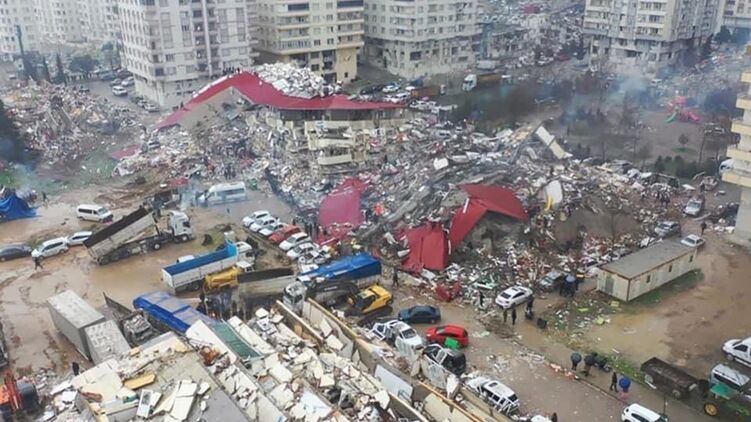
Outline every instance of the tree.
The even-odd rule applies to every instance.
[[[720,30],[714,39],[719,44],[723,44],[731,40],[732,35],[728,28],[726,26],[722,26]]]
[[[713,37],[713,35],[709,35],[702,46],[701,55],[701,60],[706,60],[710,57],[712,50],[711,46]]]
[[[647,143],[640,146],[636,151],[635,158],[641,163],[640,167],[643,169],[646,161],[651,155],[652,151],[652,147],[650,143]]]
[[[58,53],[56,56],[56,60],[57,74],[55,80],[56,83],[67,83],[64,68],[60,54]]]
[[[73,57],[70,64],[70,68],[71,70],[85,74],[87,76],[95,69],[98,63],[94,58],[87,54]]]
[[[4,103],[0,99],[0,157],[11,162],[21,162],[25,160],[25,147],[24,142],[12,120],[8,115],[5,109]]]
[[[686,150],[686,145],[689,143],[690,139],[686,134],[681,134],[678,139],[679,144],[681,145],[680,150],[685,152]]]
[[[104,55],[105,59],[108,63],[110,67],[110,70],[114,70],[115,66],[114,65],[114,60],[116,56],[116,51],[115,53],[114,45],[110,42],[104,44],[101,48],[101,50]]]
[[[51,83],[51,77],[50,72],[46,58],[42,58],[42,67],[43,65],[42,72],[42,78],[49,83],[50,81]]]
[[[653,167],[655,172],[662,173],[665,171],[665,165],[662,156],[658,156],[655,162]]]

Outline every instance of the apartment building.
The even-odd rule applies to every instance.
[[[260,60],[264,62],[294,62],[307,67],[324,77],[327,81],[347,83],[357,76],[357,55],[363,44],[363,0],[259,0],[258,11],[259,39],[258,47]]]
[[[735,227],[731,240],[746,247],[751,246],[751,68],[741,74],[741,81],[748,84],[745,94],[740,93],[737,99],[736,106],[743,110],[743,116],[732,123],[731,131],[740,135],[740,140],[737,145],[727,148],[727,155],[732,161],[728,169],[722,172],[722,180],[742,187]]]
[[[719,0],[587,0],[583,28],[583,32],[590,47],[591,59],[594,64],[609,64],[614,71],[656,74],[660,69],[677,62],[693,47],[698,49],[705,39],[714,32]]]
[[[79,43],[85,40],[84,35],[84,28],[82,28],[80,18],[81,12],[79,2],[75,0],[26,0],[27,3],[34,1],[36,18],[38,23],[43,42],[54,44],[71,43]]]
[[[117,4],[119,0],[78,0],[79,23],[82,30],[82,35],[85,41],[96,44],[115,41],[119,40],[121,35],[119,17]]]
[[[417,0],[411,1],[389,0],[368,0],[365,10],[365,45],[362,56],[365,61],[398,75],[410,79],[433,75],[460,72],[473,67],[475,59],[474,42],[479,47],[480,32],[479,17],[477,0]]]
[[[0,58],[4,60],[10,60],[15,56],[21,53],[17,33],[17,27],[20,27],[22,40],[25,51],[31,52],[40,50],[40,35],[34,11],[34,4],[26,0],[2,0],[0,3]]]
[[[255,35],[251,30],[254,26],[254,15],[255,0],[120,0],[118,4],[122,33],[123,53],[126,67],[134,74],[136,92],[165,108],[177,107],[208,82],[223,75],[225,69],[250,66],[254,60]]]
[[[751,30],[751,1],[737,0],[720,0],[722,5],[719,18],[718,31],[721,26],[725,26],[732,31],[738,29]]]

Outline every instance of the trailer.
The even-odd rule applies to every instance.
[[[153,212],[143,206],[113,223],[93,233],[84,243],[90,256],[100,265],[106,264],[124,259],[134,255],[142,254],[161,249],[162,245],[185,242],[194,239],[194,235],[189,217],[184,213],[177,211],[170,211],[168,216],[166,229],[160,229]],[[143,236],[151,228],[155,234]]]
[[[231,268],[241,259],[252,257],[252,248],[246,242],[239,242],[235,243],[227,242],[222,249],[203,255],[167,266],[162,269],[162,279],[172,292],[176,293],[187,290],[196,290],[200,289],[206,276]]]
[[[71,290],[67,290],[63,292],[47,299],[47,303],[51,318],[58,331],[69,340],[82,355],[89,359],[91,356],[85,331],[88,327],[99,324],[105,321],[105,317],[98,311]]]
[[[118,324],[112,320],[105,321],[85,328],[85,334],[92,362],[97,365],[110,359],[117,359],[129,352],[131,348],[118,327]]]
[[[471,91],[478,87],[487,86],[498,82],[511,83],[511,75],[506,75],[499,73],[487,73],[485,74],[470,74],[465,77],[463,81],[462,88],[463,91]]]
[[[251,309],[254,307],[270,304],[284,296],[285,288],[295,282],[295,275],[287,275],[263,280],[258,280],[239,284],[237,292],[240,301],[245,305],[246,309]]]
[[[411,98],[416,98],[433,97],[445,94],[446,90],[446,85],[432,85],[430,86],[419,87],[410,91]]]
[[[658,388],[668,392],[676,399],[683,399],[689,397],[692,391],[699,387],[699,380],[682,370],[656,357],[653,357],[642,364],[640,369],[645,375],[645,382]]]
[[[166,292],[160,291],[155,291],[137,297],[133,302],[134,308],[143,310],[148,317],[150,323],[157,327],[166,331],[171,330],[179,334],[184,335],[187,330],[191,325],[200,320],[210,326],[216,321],[198,311],[182,300]]]

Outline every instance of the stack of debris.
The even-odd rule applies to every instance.
[[[323,97],[335,93],[335,89],[327,83],[321,76],[314,73],[307,67],[297,67],[289,63],[278,62],[278,63],[260,65],[254,68],[254,72],[263,80],[272,85],[278,90],[289,96],[304,98]]]

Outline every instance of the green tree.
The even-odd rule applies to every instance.
[[[658,156],[655,162],[653,167],[655,172],[662,173],[665,171],[665,165],[662,156]]]
[[[70,69],[74,71],[82,73],[87,76],[96,68],[98,62],[88,54],[76,56],[71,60]]]
[[[5,109],[4,103],[0,100],[0,158],[4,159],[11,162],[20,162],[24,160],[24,153],[25,149],[24,142],[12,120]]]
[[[63,63],[60,54],[58,54],[60,53],[56,54],[56,60],[57,74],[55,80],[56,83],[67,83]]]
[[[729,30],[726,26],[722,26],[720,30],[716,36],[715,37],[715,41],[719,44],[728,43],[726,42],[730,41],[732,36],[730,31]]]
[[[708,60],[712,52],[712,48],[711,44],[712,44],[713,35],[709,35],[702,46],[701,54],[700,59],[702,60]]]
[[[104,44],[101,48],[101,50],[107,63],[109,64],[110,70],[114,70],[115,67],[114,62],[117,53],[116,52],[113,43],[109,42]]]

